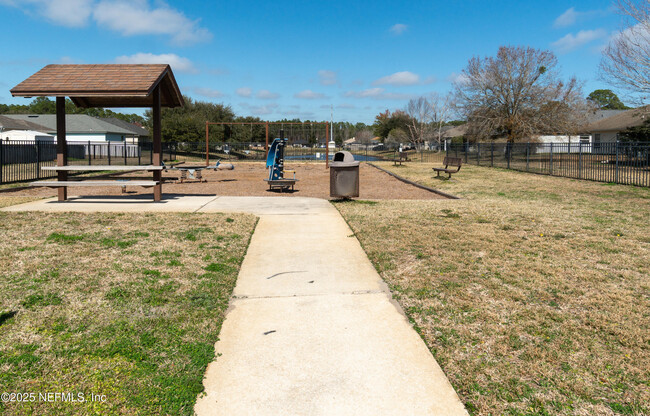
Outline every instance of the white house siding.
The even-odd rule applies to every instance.
[[[124,136],[116,134],[108,133],[87,134],[71,133],[66,133],[66,141],[69,142],[99,142],[120,142],[124,141]],[[55,138],[56,141],[56,135]]]
[[[553,152],[554,153],[576,153],[581,151],[585,153],[591,152],[592,136],[586,135],[581,136],[575,135],[576,136],[560,135],[544,135],[536,137],[539,143],[543,144],[543,146],[535,146],[535,153],[541,154]],[[551,143],[553,144],[552,149],[551,148]]]

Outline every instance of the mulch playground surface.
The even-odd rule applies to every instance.
[[[296,171],[297,182],[294,191],[285,191],[281,193],[277,190],[270,191],[264,179],[268,177],[268,172],[262,162],[234,162],[235,170],[202,170],[204,182],[189,180],[183,183],[175,183],[180,176],[180,171],[171,170],[163,173],[163,194],[194,195],[248,196],[296,196],[329,199],[329,172],[323,163],[288,163],[286,168]],[[403,199],[420,200],[445,198],[432,192],[407,184],[365,163],[360,164],[360,199],[378,200],[387,199]],[[68,196],[97,195],[123,195],[120,187],[112,186],[110,187],[69,187]],[[35,187],[8,192],[3,192],[1,196],[26,196],[41,197],[56,196],[56,189]],[[127,185],[126,194],[151,194],[153,189]],[[151,178],[151,174],[144,174],[138,172],[112,176],[121,179],[131,178],[136,179]]]

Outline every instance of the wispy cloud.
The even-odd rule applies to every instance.
[[[280,106],[276,103],[271,103],[264,105],[258,106],[254,105],[250,105],[246,103],[240,103],[241,106],[249,111],[253,115],[267,115],[275,113]]]
[[[579,15],[579,13],[575,11],[575,7],[571,7],[555,19],[553,26],[557,28],[565,27],[573,25],[576,21]]]
[[[92,19],[101,27],[105,27],[124,36],[147,35],[165,35],[170,37],[172,42],[177,45],[185,45],[208,41],[213,37],[208,29],[200,26],[200,21],[188,18],[181,12],[171,7],[161,0],[155,2],[155,6],[151,6],[148,0],[22,0],[0,0],[0,4],[19,8],[27,14],[41,16],[53,24],[68,27],[79,27],[86,26]]]
[[[388,30],[393,34],[396,35],[400,35],[405,32],[408,29],[408,25],[399,23],[398,23],[394,25]]]
[[[448,82],[457,84],[462,83],[468,81],[468,77],[465,74],[452,72],[446,79]]]
[[[575,24],[579,21],[584,21],[596,17],[606,15],[608,11],[600,10],[578,11],[573,7],[568,9],[555,19],[553,26],[555,28],[563,28],[571,26]]]
[[[238,96],[246,98],[250,98],[252,95],[252,89],[248,87],[240,87],[242,88],[238,88],[235,92]]]
[[[272,91],[266,90],[259,90],[256,95],[257,98],[262,99],[275,99],[279,97],[279,94],[271,92]]]
[[[294,95],[295,98],[304,99],[323,99],[328,98],[327,96],[321,93],[315,92],[311,90],[304,90],[295,94]]]
[[[196,74],[198,71],[194,65],[189,59],[173,54],[161,54],[157,55],[149,53],[138,53],[133,55],[127,56],[126,55],[115,58],[115,63],[122,64],[169,64],[173,71]]]
[[[225,94],[218,90],[202,87],[197,87],[192,89],[193,92],[197,94],[205,97],[214,98],[219,98],[224,97]]]
[[[337,73],[333,71],[329,70],[320,70],[319,72],[318,70],[319,81],[321,85],[333,85],[338,84]]]
[[[404,86],[423,84],[426,84],[434,82],[434,78],[430,77],[422,81],[419,75],[408,71],[401,71],[381,78],[373,82],[373,85],[381,85]]]
[[[372,88],[360,91],[348,91],[344,93],[344,97],[353,98],[363,99],[364,98],[379,99],[400,100],[409,99],[414,96],[411,94],[398,93],[386,92],[384,88],[374,87],[376,88]]]
[[[593,41],[607,36],[607,32],[603,29],[598,29],[594,30],[584,30],[580,31],[576,34],[570,33],[550,44],[561,53],[566,53],[574,50]]]

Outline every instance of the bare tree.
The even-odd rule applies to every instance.
[[[431,131],[431,121],[434,110],[432,105],[426,97],[419,97],[419,98],[409,100],[405,110],[410,118],[408,126],[411,140],[416,146],[422,145]]]
[[[430,99],[430,102],[433,110],[432,113],[432,123],[435,130],[439,150],[442,143],[442,128],[449,119],[451,114],[453,97],[450,93],[441,98],[438,94],[433,94]]]
[[[526,47],[500,47],[496,57],[479,58],[475,57],[471,59],[459,80],[455,83],[455,94],[456,108],[468,119],[468,135],[478,139],[492,139],[505,136],[511,142],[541,134],[573,133],[580,126],[579,117],[585,110],[580,86],[575,78],[565,83],[559,79],[556,69],[557,59],[552,52]]]
[[[366,145],[368,145],[372,142],[372,138],[374,137],[372,133],[369,129],[362,129],[356,133],[356,142]]]
[[[650,1],[646,0],[635,1],[631,0],[618,0],[618,9],[625,17],[626,28],[613,37],[611,41],[604,51],[600,67],[602,77],[614,85],[627,90],[635,95],[642,94],[641,101],[646,101],[650,92]]]

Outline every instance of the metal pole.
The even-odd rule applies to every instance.
[[[553,173],[553,142],[551,142],[550,145],[550,157],[549,170],[549,174],[552,175]]]
[[[529,169],[529,165],[530,149],[530,142],[527,142],[526,155],[526,170],[528,173]]]
[[[615,183],[619,183],[619,141],[617,141],[615,142],[616,150],[616,156],[615,179]]]
[[[124,145],[123,149],[124,153],[124,165],[126,166],[128,164],[127,157],[127,147],[126,138],[124,141]]]
[[[582,178],[582,142],[580,139],[579,145],[578,164],[578,178]]]
[[[36,140],[35,142],[36,158],[36,175],[37,179],[40,179],[40,141]]]
[[[330,134],[329,127],[329,123],[327,122],[325,123],[326,131],[326,156],[325,161],[326,169],[329,169],[329,132]]]
[[[91,143],[89,140],[87,144],[88,160],[88,164],[90,167],[91,163]]]

